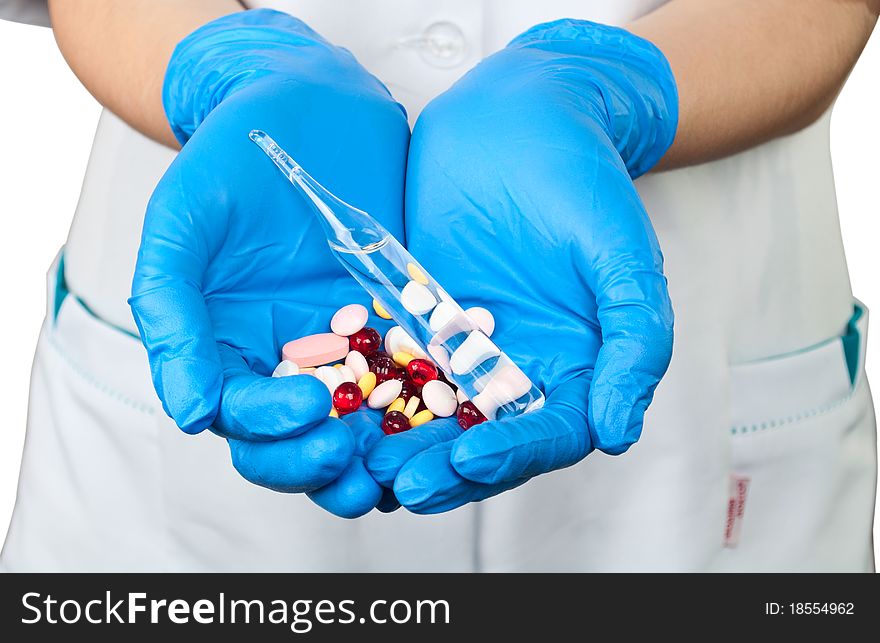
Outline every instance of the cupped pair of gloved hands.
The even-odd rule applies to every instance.
[[[167,70],[163,100],[173,131],[184,147],[159,184],[148,207],[130,303],[149,357],[154,385],[167,413],[189,434],[208,429],[228,440],[235,468],[246,480],[282,492],[303,492],[328,511],[347,518],[403,505],[418,514],[444,511],[503,492],[535,476],[572,465],[597,448],[614,455],[625,451],[640,435],[643,415],[672,355],[672,314],[657,240],[631,179],[652,168],[673,141],[678,102],[670,69],[658,49],[623,30],[570,19],[534,27],[477,66],[424,110],[411,137],[404,110],[347,50],[332,45],[296,18],[269,10],[253,10],[221,18],[197,30],[178,45]],[[547,394],[543,410],[461,431],[453,418],[433,421],[402,434],[383,436],[378,412],[360,411],[338,419],[327,416],[332,402],[325,386],[312,376],[270,378],[285,340],[327,330],[330,317],[339,306],[369,298],[334,258],[310,209],[247,136],[252,129],[264,129],[316,178],[342,199],[372,214],[399,238],[460,304],[487,306],[496,317],[495,340]]]

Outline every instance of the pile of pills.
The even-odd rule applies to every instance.
[[[444,374],[400,325],[392,327],[383,339],[375,329],[366,326],[369,314],[365,306],[358,304],[350,304],[339,309],[330,320],[330,332],[311,335],[287,342],[282,348],[282,360],[273,373],[273,377],[308,375],[316,377],[329,389],[332,399],[331,415],[336,417],[357,411],[363,403],[372,409],[385,410],[381,429],[388,435],[403,432],[437,418],[455,415],[461,428],[466,430],[486,419],[473,403],[446,378]],[[469,315],[480,318],[480,326],[494,327],[494,320],[490,312],[482,307],[468,310]],[[390,319],[386,311],[375,300],[372,307],[381,318]]]

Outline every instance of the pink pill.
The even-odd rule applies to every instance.
[[[323,333],[311,335],[290,341],[284,345],[282,351],[283,359],[294,362],[300,367],[307,367],[324,365],[345,358],[349,350],[348,339],[332,333]]]
[[[339,309],[333,316],[330,322],[330,326],[333,333],[343,336],[350,336],[358,332],[366,325],[368,318],[368,311],[363,305],[357,304],[349,304]]]

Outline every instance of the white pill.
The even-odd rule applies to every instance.
[[[366,324],[368,319],[368,311],[362,304],[349,304],[339,309],[333,316],[330,322],[330,327],[333,333],[342,336],[349,336],[354,334],[361,330]]]
[[[298,375],[299,373],[299,368],[296,363],[288,360],[284,360],[276,367],[271,376],[277,378]]]
[[[432,312],[429,323],[431,330],[436,333],[454,318],[458,312],[458,307],[449,302],[441,301]]]
[[[495,327],[495,322],[494,317],[490,311],[482,307],[472,307],[465,310],[465,313],[475,321],[480,329],[489,337],[493,334]]]
[[[507,367],[516,368],[514,364],[506,355],[502,355],[496,362],[492,369],[487,371],[481,368],[482,372],[470,382],[477,393],[482,392],[490,382],[494,379]]]
[[[461,404],[469,400],[469,399],[465,393],[464,393],[463,389],[459,388],[456,392],[456,398],[459,404]]]
[[[431,311],[437,304],[437,299],[426,286],[416,281],[411,280],[406,284],[401,293],[401,303],[407,311],[414,315],[424,315]]]
[[[346,365],[342,365],[337,369],[341,374],[344,382],[357,383],[358,379],[355,374],[354,370],[350,367]]]
[[[395,379],[385,381],[374,388],[367,401],[368,406],[373,409],[377,409],[384,408],[391,404],[400,395],[402,388],[402,382]]]
[[[392,356],[395,351],[394,349],[397,345],[397,334],[405,331],[399,326],[392,326],[386,333],[384,341],[385,352]]]
[[[426,407],[437,417],[447,417],[455,413],[457,406],[456,396],[451,387],[447,384],[439,380],[433,380],[426,383],[422,389],[422,399]]]
[[[435,344],[430,344],[428,347],[428,352],[433,361],[444,371],[448,372],[450,369],[450,364],[448,352],[443,346]]]
[[[526,394],[532,388],[532,383],[525,373],[514,364],[511,363],[492,370],[492,378],[483,389],[483,391],[490,391],[504,404],[515,400]]]
[[[427,355],[413,338],[409,334],[404,331],[402,331],[399,336],[398,346],[398,350],[411,354],[415,357],[425,359]]]
[[[340,372],[340,370],[330,366],[321,366],[314,371],[313,375],[321,381],[328,389],[332,395],[336,389],[343,381],[343,376]]]
[[[363,354],[358,351],[350,351],[345,360],[345,366],[349,367],[353,372],[357,382],[369,371],[369,366]]]
[[[394,326],[386,333],[385,342],[385,350],[391,355],[400,352],[408,353],[415,357],[424,359],[427,355],[419,346],[414,339],[399,326]]]
[[[431,337],[431,344],[442,344],[447,342],[454,336],[460,333],[469,333],[470,331],[479,329],[477,323],[463,312],[458,313]]]
[[[451,371],[456,374],[463,374],[473,370],[478,365],[490,358],[500,355],[500,349],[478,329],[470,332],[468,336],[452,354],[450,360]]]
[[[491,394],[484,391],[474,396],[474,397],[471,401],[484,416],[489,420],[494,420],[500,404]]]
[[[531,389],[532,383],[522,370],[512,363],[502,364],[499,361],[499,365],[490,372],[491,378],[484,385],[481,391],[471,400],[488,419],[494,419],[495,415],[500,407],[522,397]]]

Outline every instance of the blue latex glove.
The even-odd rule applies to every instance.
[[[351,517],[370,511],[382,498],[382,490],[364,469],[362,456],[382,434],[376,419],[359,412],[343,421],[327,417],[332,403],[326,387],[310,375],[270,378],[285,341],[316,332],[328,332],[331,314],[343,304],[367,301],[365,294],[330,253],[324,236],[309,207],[247,135],[254,127],[267,131],[311,173],[345,199],[368,208],[391,232],[402,234],[403,188],[409,133],[405,112],[347,50],[333,46],[300,21],[284,13],[257,9],[223,17],[195,31],[178,45],[167,69],[162,98],[175,136],[185,145],[156,188],[147,211],[130,304],[149,357],[153,383],[166,411],[187,434],[209,429],[228,439],[235,468],[249,481],[282,492],[309,492],[313,500],[335,514]]]
[[[623,30],[582,21],[564,20],[534,27],[482,63],[426,108],[413,131],[407,180],[406,223],[410,249],[455,298],[466,305],[483,305],[495,313],[497,342],[548,395],[544,409],[520,417],[485,423],[462,433],[452,421],[434,422],[380,441],[368,457],[368,468],[410,510],[424,514],[445,511],[510,489],[537,475],[572,465],[596,448],[610,454],[621,454],[640,437],[645,410],[671,358],[673,317],[658,242],[632,181],[654,165],[672,143],[677,121],[677,95],[667,60],[653,45]]]

